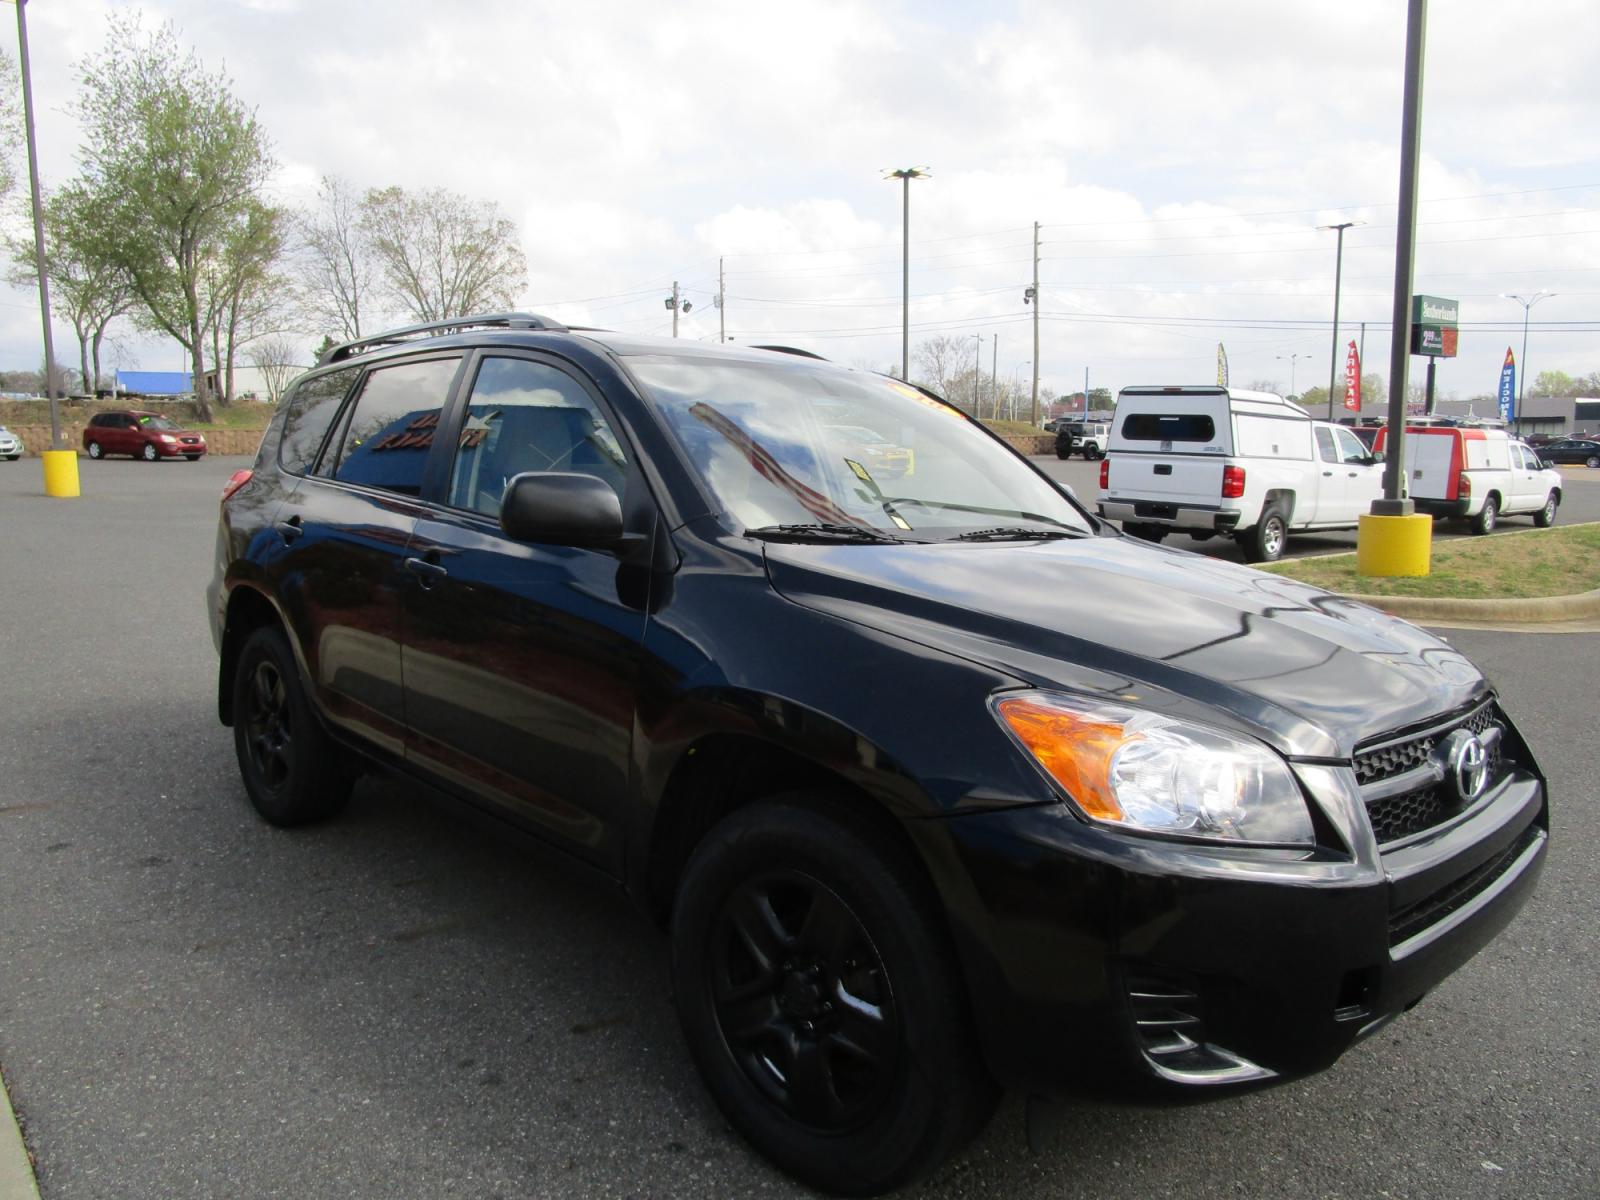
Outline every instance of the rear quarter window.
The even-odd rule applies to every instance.
[[[308,474],[331,425],[359,372],[359,368],[347,368],[311,378],[300,383],[284,403],[287,410],[279,450],[279,463],[286,471],[298,475]]]
[[[1215,440],[1215,426],[1211,416],[1204,414],[1172,414],[1134,413],[1125,417],[1122,424],[1122,437],[1130,441],[1210,443]]]

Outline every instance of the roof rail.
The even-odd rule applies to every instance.
[[[819,361],[829,361],[825,357],[808,350],[784,345],[766,344],[768,345],[753,345],[748,348],[786,354],[813,359]]]
[[[385,345],[397,344],[429,336],[439,336],[471,329],[498,328],[513,330],[539,330],[566,332],[566,326],[549,318],[529,313],[507,312],[465,316],[401,327],[369,337],[350,341],[333,346],[318,359],[318,366],[342,361],[361,351]]]

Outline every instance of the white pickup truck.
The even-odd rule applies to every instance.
[[[1234,536],[1250,562],[1281,558],[1290,532],[1352,529],[1382,491],[1381,455],[1372,453],[1348,428],[1312,419],[1307,411],[1275,394],[1210,386],[1127,387],[1119,394],[1107,456],[1101,466],[1098,508],[1102,516],[1121,522],[1125,531],[1155,542],[1178,530],[1199,541],[1212,536]]]

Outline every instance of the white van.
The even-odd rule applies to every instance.
[[[1177,529],[1200,541],[1215,535],[1234,536],[1251,562],[1281,558],[1290,531],[1352,529],[1382,491],[1381,456],[1369,450],[1348,428],[1312,419],[1307,411],[1275,394],[1210,386],[1125,387],[1119,394],[1107,457],[1102,464],[1098,505],[1101,515],[1121,522],[1125,531],[1156,542]]]

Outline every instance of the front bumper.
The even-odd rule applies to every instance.
[[[1468,817],[1381,855],[1365,820],[1353,774],[1342,768],[1300,768],[1302,782],[1349,845],[1307,858],[1287,852],[1226,850],[1127,836],[1086,824],[1062,804],[939,821],[965,876],[957,885],[941,880],[991,1068],[1006,1086],[1045,1097],[1097,1094],[1171,1102],[1307,1074],[1329,1066],[1354,1042],[1410,1007],[1502,930],[1531,895],[1548,846],[1543,781],[1530,771],[1511,771]]]

